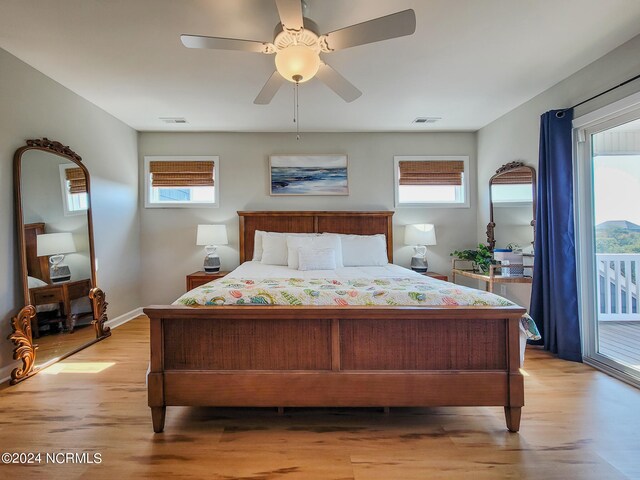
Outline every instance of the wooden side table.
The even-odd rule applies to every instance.
[[[488,273],[481,273],[457,268],[456,264],[459,260],[454,259],[452,263],[453,266],[452,271],[453,283],[456,283],[456,276],[462,276],[482,281],[486,283],[486,291],[493,293],[495,284],[504,284],[509,283],[528,284],[532,284],[532,277],[516,276],[508,276],[496,274],[496,271],[500,271],[503,267],[499,265],[490,265],[490,269]],[[513,264],[508,267],[520,267],[523,265],[515,265]]]
[[[429,271],[422,274],[422,275],[438,279],[438,280],[447,281],[448,281],[448,276],[437,272],[433,272]]]
[[[75,324],[75,319],[71,313],[71,301],[88,296],[91,286],[91,279],[82,279],[84,280],[73,281],[33,288],[29,290],[31,303],[34,307],[39,305],[54,304],[62,305],[67,330],[72,334]],[[32,322],[32,329],[34,338],[39,338],[39,326],[36,315],[35,322]]]
[[[207,283],[211,281],[216,280],[222,278],[230,272],[222,272],[208,273],[203,271],[199,271],[190,274],[186,276],[186,283],[187,291],[191,290]]]

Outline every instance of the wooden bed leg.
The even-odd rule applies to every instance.
[[[507,428],[511,432],[518,432],[520,427],[521,416],[521,412],[522,408],[520,407],[511,407],[505,406],[504,408]]]
[[[279,416],[280,414],[280,416],[284,415],[284,407],[277,407],[277,412]]]
[[[386,416],[390,415],[390,407],[383,407],[383,411]]]
[[[162,406],[163,407],[150,407],[152,416],[153,429],[155,433],[160,433],[163,431],[165,422],[166,407]]]

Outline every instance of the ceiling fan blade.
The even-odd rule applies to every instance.
[[[275,71],[268,80],[254,101],[254,104],[263,105],[269,104],[277,92],[285,81],[285,79],[276,71]]]
[[[358,89],[333,68],[325,63],[321,63],[320,67],[316,75],[316,77],[331,89],[348,103],[353,101],[360,97],[363,94]]]
[[[361,45],[404,36],[414,34],[416,27],[416,20],[415,13],[411,8],[400,12],[350,26],[324,35],[327,44],[330,50],[339,50]]]
[[[302,0],[276,0],[276,4],[283,27],[290,30],[300,30],[303,26]]]
[[[182,34],[180,38],[184,46],[188,48],[210,49],[233,50],[261,53],[267,53],[267,43],[249,40],[236,39],[191,35],[186,35]]]

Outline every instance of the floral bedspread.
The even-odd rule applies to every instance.
[[[323,306],[378,306],[383,305],[402,306],[514,306],[514,303],[492,293],[444,282],[408,277],[373,279],[367,278],[343,280],[327,278],[308,279],[294,278],[274,278],[256,279],[224,278],[201,286],[186,293],[173,303],[189,306],[250,305]],[[535,339],[540,338],[536,325],[529,316],[525,314],[521,321],[521,328],[528,338]]]

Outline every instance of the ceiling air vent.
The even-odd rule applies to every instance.
[[[435,123],[442,119],[441,117],[418,117],[411,123],[418,124],[430,124]]]
[[[182,117],[159,117],[160,120],[165,123],[170,124],[184,124],[188,123],[186,119]]]

